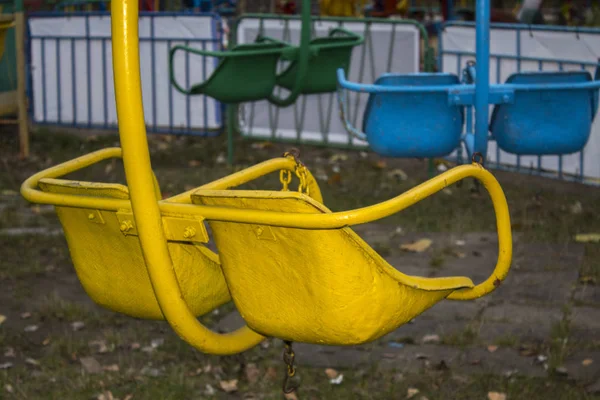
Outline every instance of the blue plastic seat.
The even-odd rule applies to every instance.
[[[490,130],[498,145],[505,152],[520,155],[549,155],[570,154],[583,150],[590,136],[592,123],[598,107],[598,89],[580,89],[522,90],[516,89],[513,104],[501,104],[494,107],[491,120]],[[575,71],[571,72],[531,72],[512,74],[505,83],[514,85],[535,84],[559,84],[592,82],[592,75],[585,71]]]
[[[405,92],[385,93],[370,93],[363,119],[363,129],[372,150],[381,155],[389,157],[406,157],[429,158],[449,155],[459,146],[464,123],[464,107],[448,105],[448,93],[443,91],[424,93]],[[442,73],[401,74],[385,74],[378,78],[374,85],[387,86],[448,86],[461,84],[457,75]]]

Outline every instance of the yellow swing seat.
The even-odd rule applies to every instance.
[[[141,319],[164,320],[147,272],[145,262],[137,235],[137,228],[132,214],[128,187],[120,184],[77,181],[57,178],[107,159],[121,157],[121,148],[109,148],[86,155],[36,174],[23,184],[23,196],[31,202],[54,204],[67,241],[72,261],[81,284],[92,300],[107,309]],[[205,246],[209,239],[202,217],[177,211],[161,213],[169,252],[184,300],[191,312],[196,316],[200,316],[231,300],[222,272],[218,256]],[[293,169],[293,163],[286,159],[274,159],[259,166],[248,169],[207,185],[225,188],[240,184],[286,165]],[[154,178],[156,200],[161,204],[181,204],[190,202],[189,194],[185,193],[162,200],[158,183]],[[320,200],[320,193],[315,180],[311,178],[311,184],[315,196]]]
[[[356,345],[377,339],[412,319],[445,298],[466,300],[482,296],[494,290],[506,276],[510,264],[512,249],[509,218],[506,201],[499,185],[491,174],[478,165],[469,165],[451,170],[389,201],[373,206],[342,213],[333,213],[324,206],[302,193],[288,192],[198,189],[192,196],[193,203],[205,206],[202,211],[212,229],[228,287],[238,310],[250,328],[263,335],[297,342],[332,345]],[[348,226],[382,218],[409,206],[466,176],[474,176],[483,181],[493,198],[498,224],[500,249],[497,267],[489,279],[477,286],[467,277],[428,278],[405,275],[392,267]]]

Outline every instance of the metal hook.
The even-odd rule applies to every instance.
[[[483,168],[484,164],[484,159],[483,155],[479,152],[475,152],[472,156],[472,162],[481,165]]]

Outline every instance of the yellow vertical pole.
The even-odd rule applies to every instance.
[[[114,79],[117,114],[126,178],[130,191],[131,203],[140,243],[148,274],[157,300],[165,318],[180,337],[201,351],[214,354],[235,354],[246,350],[258,344],[264,338],[245,326],[231,333],[222,335],[211,331],[202,325],[188,307],[183,297],[170,255],[162,224],[162,218],[155,192],[146,132],[143,109],[139,57],[138,16],[139,12],[137,0],[117,0],[111,2],[111,17]]]

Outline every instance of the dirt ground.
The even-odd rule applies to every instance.
[[[600,233],[600,188],[496,171],[508,199],[513,227],[515,252],[510,278],[492,295],[474,302],[442,302],[408,324],[373,343],[345,349],[295,344],[299,388],[293,399],[552,399],[600,399],[600,243],[577,243],[576,233]],[[281,359],[282,342],[272,339],[243,354],[224,358],[200,354],[179,339],[166,323],[135,320],[98,307],[86,295],[75,274],[54,208],[29,204],[17,193],[22,182],[34,172],[97,149],[118,145],[117,135],[65,134],[38,129],[32,137],[32,158],[19,161],[14,132],[0,131],[0,399],[280,399],[285,367]],[[464,275],[480,282],[493,268],[497,250],[494,216],[487,194],[473,191],[473,183],[453,186],[403,212],[378,223],[358,226],[355,230],[391,264],[404,273],[426,276]],[[426,160],[384,159],[370,153],[300,146],[301,158],[318,179],[327,206],[334,211],[369,205],[391,198],[428,178]],[[225,138],[150,136],[153,167],[165,196],[179,193],[269,158],[280,156],[290,145],[238,141],[234,167],[225,164]],[[121,162],[111,162],[90,168],[73,177],[87,180],[125,183]],[[231,330],[242,323],[231,303],[200,319],[214,329]],[[432,246],[420,253],[401,251],[400,246],[425,238],[432,240]],[[245,187],[276,189],[281,187],[277,173]]]

